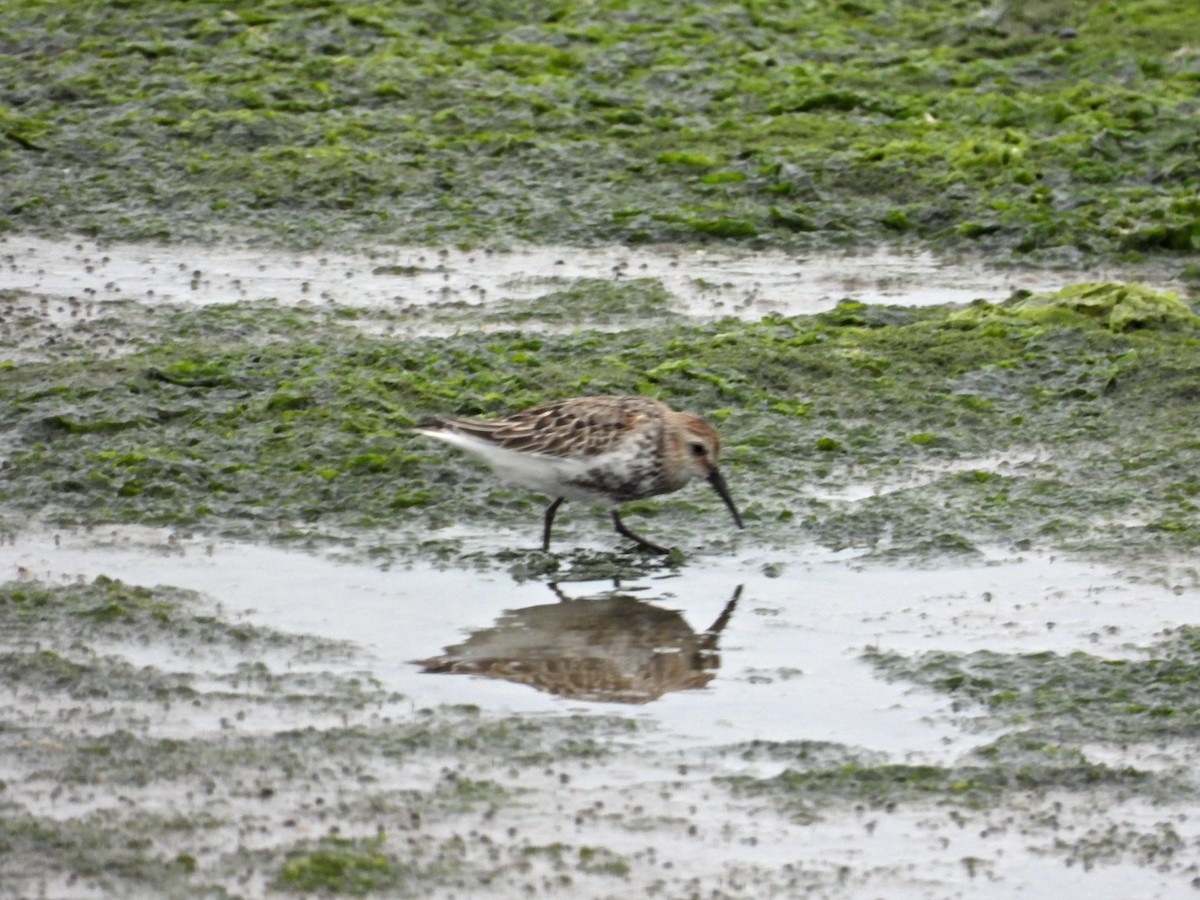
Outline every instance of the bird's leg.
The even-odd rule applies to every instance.
[[[670,548],[654,543],[638,535],[627,528],[624,524],[616,510],[612,510],[612,517],[616,531],[622,535],[634,541],[641,546],[659,554],[668,554],[671,552]]]
[[[564,497],[558,497],[551,502],[544,513],[543,544],[543,551],[548,552],[550,547],[550,541],[552,524],[558,509],[564,501]]]

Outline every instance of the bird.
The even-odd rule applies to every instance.
[[[739,530],[744,526],[718,465],[721,443],[717,430],[701,416],[675,410],[659,400],[638,396],[590,396],[564,399],[487,420],[434,415],[421,418],[411,431],[454,445],[489,465],[496,474],[511,482],[553,498],[543,514],[543,551],[549,551],[552,527],[557,511],[566,499],[596,501],[608,505],[616,531],[645,549],[667,555],[671,549],[640,536],[625,526],[617,507],[626,502],[673,492],[697,477],[707,480],[721,498]]]

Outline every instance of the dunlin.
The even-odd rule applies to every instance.
[[[439,416],[423,418],[413,430],[457,446],[488,464],[501,478],[554,498],[544,512],[543,549],[549,550],[552,522],[565,499],[591,500],[609,505],[616,532],[655,552],[668,553],[670,549],[640,537],[625,526],[616,508],[624,502],[676,491],[693,479],[704,478],[712,485],[731,513],[738,528],[744,527],[718,466],[721,439],[713,426],[698,416],[674,410],[659,401],[642,397],[587,397],[562,400],[486,421]]]

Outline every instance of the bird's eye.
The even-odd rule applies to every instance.
[[[693,456],[698,457],[703,457],[707,455],[707,450],[704,444],[698,442],[690,444],[690,450]]]

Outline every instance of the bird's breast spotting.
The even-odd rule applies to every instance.
[[[655,454],[638,451],[637,447],[631,447],[621,451],[608,454],[583,467],[581,472],[571,479],[571,486],[591,493],[600,499],[615,503],[621,503],[664,493],[670,491],[661,462]]]

